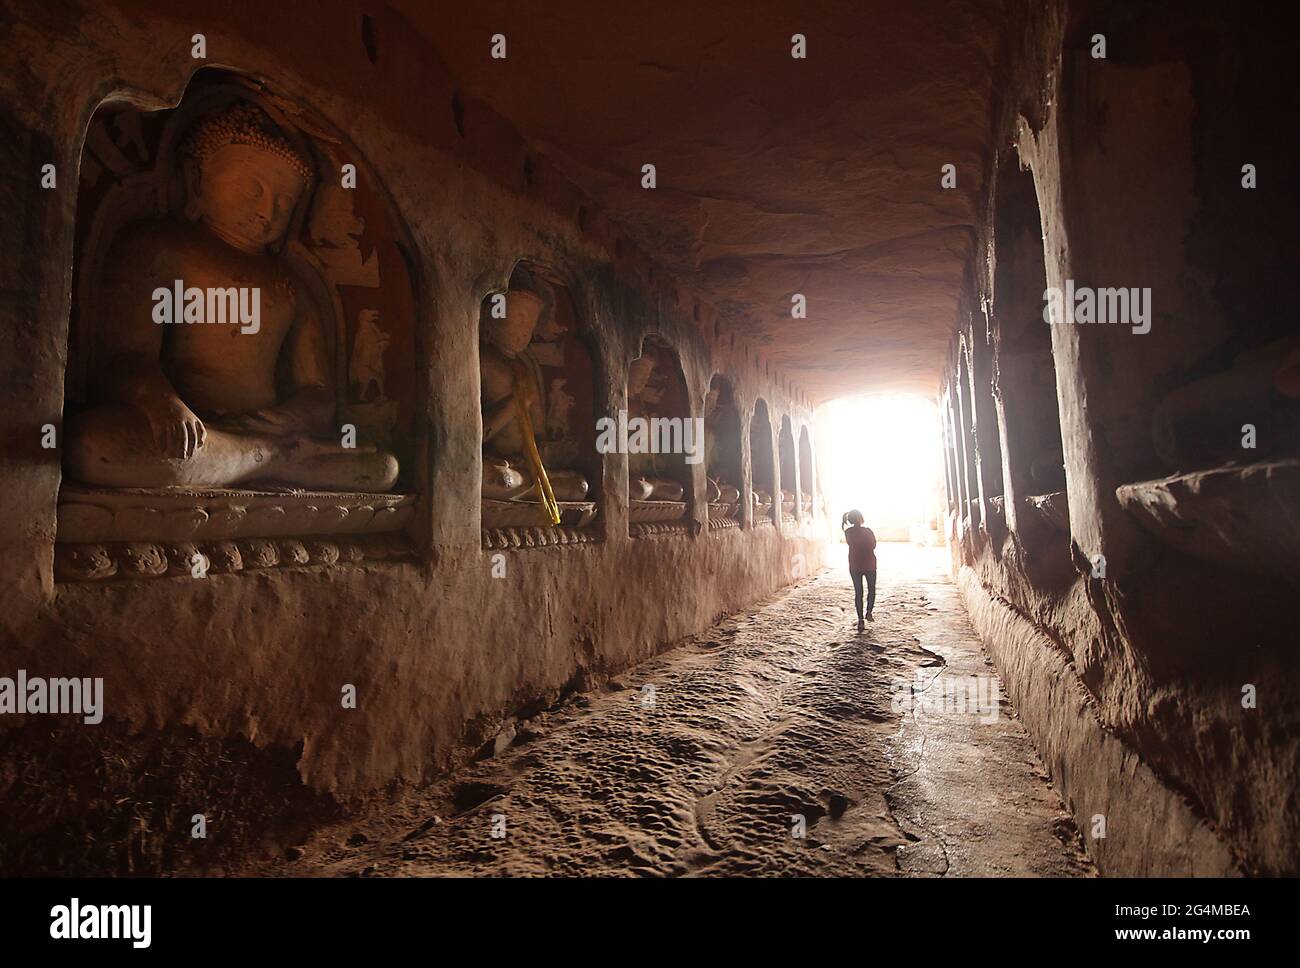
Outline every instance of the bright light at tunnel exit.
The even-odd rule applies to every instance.
[[[816,417],[822,487],[834,534],[838,534],[842,513],[855,508],[863,513],[866,525],[874,530],[879,540],[931,541],[936,533],[941,535],[943,480],[941,431],[936,403],[916,394],[872,394],[832,401],[819,408]]]

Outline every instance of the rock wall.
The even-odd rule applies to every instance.
[[[771,415],[773,464],[782,417],[810,434],[811,405],[735,334],[714,325],[712,309],[663,274],[504,120],[457,87],[433,52],[395,13],[347,4],[47,4],[13,1],[0,11],[0,168],[9,174],[0,188],[3,297],[0,301],[5,505],[0,530],[0,673],[104,678],[106,724],[47,732],[30,717],[2,717],[0,740],[13,767],[0,776],[0,802],[6,803],[9,870],[22,865],[15,845],[66,812],[48,809],[96,758],[149,748],[184,752],[188,775],[269,771],[271,782],[346,799],[445,770],[495,736],[508,716],[536,711],[820,567],[821,541],[812,517],[778,525],[708,528],[701,470],[687,532],[629,538],[626,455],[605,455],[597,541],[573,545],[485,551],[480,525],[479,313],[486,294],[504,287],[516,262],[524,258],[560,274],[591,337],[597,412],[611,414],[626,406],[625,373],[647,334],[657,334],[678,353],[696,416],[715,373],[729,380],[744,427],[761,398]],[[88,123],[108,99],[158,111],[176,106],[195,72],[210,67],[255,77],[328,119],[374,173],[407,237],[416,308],[418,491],[412,559],[103,583],[55,581],[54,556],[61,455],[39,445],[44,424],[62,427],[79,171]],[[166,783],[168,757],[121,755],[122,769],[94,773],[96,802],[129,799],[158,827],[159,816],[220,813],[218,784],[193,797]],[[749,509],[750,440],[742,434],[743,506]],[[86,858],[85,869],[127,869],[118,857]],[[57,188],[34,191],[46,163],[56,165]],[[357,709],[341,708],[343,685],[356,685]],[[191,56],[193,34],[205,34],[207,60]],[[138,867],[166,863],[155,850]]]
[[[969,607],[1102,871],[1131,874],[1293,874],[1300,870],[1300,683],[1288,617],[1296,586],[1294,392],[1286,390],[1296,348],[1281,320],[1292,310],[1280,266],[1296,267],[1295,185],[1285,177],[1269,188],[1247,186],[1246,164],[1283,173],[1296,150],[1294,128],[1277,131],[1275,90],[1294,88],[1295,68],[1266,28],[1199,5],[1076,3],[1024,7],[1001,52],[1005,69],[981,249],[989,255],[976,274],[943,386],[954,561]],[[1054,382],[1037,388],[1019,359],[999,360],[1023,326],[1046,326],[1022,294],[1067,286],[1150,288],[1150,327],[1069,323],[1050,327]],[[1032,176],[1045,259],[1036,267],[1020,257],[998,214],[1022,165]],[[1059,415],[1064,488],[1034,493],[1028,468],[1042,437],[1025,429],[1024,407]]]

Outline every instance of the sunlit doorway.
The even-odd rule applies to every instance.
[[[931,399],[915,394],[870,394],[828,402],[818,409],[816,419],[821,479],[834,541],[838,541],[841,518],[850,509],[859,509],[880,542],[905,542],[932,546],[943,542],[943,494],[942,440],[937,406]]]

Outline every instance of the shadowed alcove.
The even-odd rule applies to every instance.
[[[1069,575],[1069,519],[1051,327],[1043,318],[1046,276],[1040,214],[1032,172],[1022,169],[1017,153],[1012,149],[999,167],[994,214],[995,255],[991,325],[997,365],[992,389],[1000,412],[1000,436],[1006,522],[1020,538],[1032,567],[1054,561],[1060,581]]]
[[[414,418],[420,403],[415,293],[408,267],[406,235],[372,169],[340,131],[259,80],[206,68],[195,74],[177,108],[150,112],[126,101],[105,101],[90,120],[80,168],[65,410],[64,481],[60,491],[56,574],[63,579],[144,578],[401,557],[411,552],[404,534],[422,477]]]
[[[595,368],[589,342],[592,336],[580,320],[568,287],[558,274],[532,261],[520,261],[512,271],[506,291],[487,294],[480,312],[480,380],[483,415],[483,470],[481,522],[484,548],[538,547],[589,542],[598,539],[599,484],[602,478],[602,459],[596,448]]]
[[[634,538],[663,533],[688,533],[692,498],[691,465],[687,463],[688,445],[702,451],[706,442],[692,440],[695,429],[690,419],[690,403],[681,363],[675,350],[661,337],[650,335],[643,339],[640,355],[629,364],[627,381],[629,442],[628,448],[629,496],[629,532]]]
[[[780,473],[780,520],[783,525],[794,523],[796,518],[797,497],[796,454],[791,421],[789,415],[783,415],[780,426],[779,441]]]
[[[742,466],[741,437],[741,423],[731,383],[722,375],[715,375],[711,381],[705,404],[706,461],[710,528],[734,527],[741,522]]]
[[[755,403],[754,411],[750,421],[749,436],[751,468],[751,483],[752,521],[755,526],[774,523],[780,511],[779,503],[774,500],[775,490],[775,474],[773,450],[773,433],[766,402],[760,398]]]

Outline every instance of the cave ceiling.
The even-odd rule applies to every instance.
[[[651,258],[713,305],[725,329],[739,330],[759,354],[818,402],[859,391],[935,391],[958,311],[958,300],[975,244],[975,225],[990,142],[994,51],[1000,30],[1000,3],[933,0],[831,2],[802,5],[751,3],[508,3],[492,0],[455,6],[400,0],[393,5],[436,47],[464,91],[505,116]],[[504,62],[488,56],[493,33],[506,34],[509,54]],[[941,167],[956,165],[956,189],[940,189]],[[807,297],[807,319],[790,317],[795,292]],[[791,58],[791,35],[806,36],[807,58]],[[641,188],[641,167],[656,165],[657,188]]]

